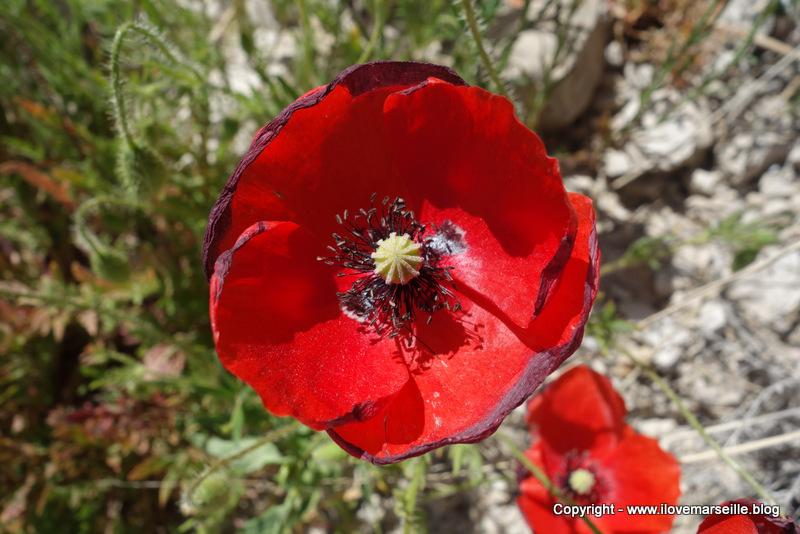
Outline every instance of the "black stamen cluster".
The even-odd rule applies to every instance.
[[[588,453],[584,452],[570,451],[563,457],[564,467],[564,471],[558,476],[554,477],[557,484],[563,493],[572,499],[576,504],[583,505],[595,502],[599,502],[606,489],[605,481],[598,475],[598,470],[596,466],[588,457]],[[579,469],[584,469],[590,471],[595,478],[594,483],[588,494],[580,494],[573,489],[569,482],[569,478],[572,473]]]
[[[433,313],[442,308],[455,311],[460,310],[460,304],[454,292],[456,288],[449,272],[451,267],[440,267],[441,256],[435,247],[428,246],[432,239],[427,233],[427,226],[415,220],[413,212],[406,209],[404,199],[385,197],[379,210],[374,204],[377,194],[372,194],[369,210],[360,209],[351,219],[347,209],[342,216],[336,215],[336,220],[345,230],[344,236],[333,233],[336,247],[328,246],[334,256],[317,258],[327,264],[338,266],[353,272],[340,272],[337,276],[360,276],[348,291],[338,294],[343,309],[373,327],[379,335],[389,329],[389,338],[399,335],[402,328],[409,327],[416,317],[416,310],[430,314],[426,321],[430,322]],[[371,256],[379,247],[378,241],[388,238],[393,231],[398,235],[407,234],[410,239],[421,245],[420,250],[423,261],[419,269],[420,274],[405,284],[390,284],[374,272],[375,264]]]

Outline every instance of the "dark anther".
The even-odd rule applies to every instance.
[[[336,215],[336,220],[345,230],[344,235],[333,234],[337,247],[328,247],[334,256],[317,258],[325,263],[347,269],[337,275],[357,277],[349,290],[338,294],[343,310],[348,314],[372,326],[379,335],[387,330],[390,337],[397,336],[402,328],[407,327],[415,320],[417,311],[425,312],[428,324],[434,312],[443,308],[457,312],[461,308],[455,293],[456,289],[449,271],[452,267],[441,265],[443,255],[464,250],[463,233],[456,227],[446,228],[448,234],[437,239],[438,231],[430,236],[428,226],[417,221],[402,198],[385,197],[378,208],[373,204],[378,194],[373,194],[370,200],[371,206],[369,210],[360,209],[353,215],[346,209],[342,216]],[[377,242],[389,238],[392,233],[404,235],[419,245],[423,261],[419,267],[419,274],[405,283],[389,283],[375,271],[375,262],[371,256],[380,246]]]

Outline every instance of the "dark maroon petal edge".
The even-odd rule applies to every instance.
[[[557,281],[572,253],[576,237],[578,224],[577,215],[573,209],[571,214],[573,223],[571,228],[572,234],[563,238],[555,255],[542,271],[540,277],[539,293],[534,305],[534,311],[531,320],[535,320],[555,293],[558,287]]]
[[[383,88],[398,85],[413,86],[424,82],[430,77],[434,77],[457,86],[469,86],[453,69],[442,66],[417,62],[376,61],[350,67],[336,76],[332,82],[323,88],[312,92],[294,102],[286,108],[274,119],[259,131],[248,150],[227,182],[219,198],[211,209],[204,239],[203,254],[203,267],[207,282],[211,278],[216,260],[222,251],[216,250],[216,246],[229,227],[231,219],[231,203],[241,177],[245,170],[261,153],[280,132],[288,122],[295,111],[316,106],[338,85],[345,86],[354,97]]]
[[[584,308],[581,316],[580,327],[576,328],[571,339],[562,345],[536,353],[532,356],[523,376],[498,404],[488,416],[464,431],[439,441],[413,447],[403,454],[387,457],[376,457],[342,439],[333,429],[326,430],[332,439],[349,454],[377,465],[387,465],[424,454],[434,449],[447,445],[459,443],[473,443],[481,441],[494,433],[508,414],[522,404],[550,374],[578,349],[582,341],[585,327],[599,284],[599,261],[596,226],[589,237],[588,244],[590,251],[590,262],[585,284],[584,301]],[[481,299],[477,294],[468,297],[481,306]]]

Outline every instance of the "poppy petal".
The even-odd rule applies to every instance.
[[[475,442],[493,432],[513,406],[504,406],[505,398],[524,377],[526,365],[533,365],[530,351],[505,326],[484,310],[462,298],[463,317],[442,311],[434,314],[430,325],[418,325],[416,332],[417,341],[412,349],[405,349],[413,384],[401,391],[380,415],[369,421],[341,426],[329,430],[330,435],[353,455],[377,464],[392,463],[450,443]]]
[[[402,183],[396,171],[381,115],[384,100],[393,92],[416,86],[433,76],[455,86],[467,84],[449,68],[415,62],[376,62],[352,67],[343,72],[326,87],[312,90],[284,110],[257,134],[250,148],[232,175],[211,212],[204,242],[204,269],[209,279],[217,257],[231,246],[246,228],[262,219],[302,222],[312,234],[328,237],[333,216],[345,209],[357,210],[366,206],[372,193],[395,197],[404,195]]]
[[[396,155],[396,161],[409,192],[409,205],[414,206],[423,221],[451,221],[464,232],[466,247],[464,251],[447,259],[459,288],[468,287],[496,305],[518,326],[526,327],[545,302],[570,253],[577,229],[575,214],[563,186],[556,160],[548,158],[541,140],[518,121],[510,101],[479,88],[458,87],[435,79],[387,97],[384,109],[389,138]]]
[[[680,466],[674,457],[660,448],[656,440],[637,434],[631,434],[619,444],[605,459],[601,460],[601,468],[610,489],[605,498],[619,507],[634,505],[665,503],[669,505],[676,505],[680,492]],[[666,532],[670,530],[675,516],[648,514],[637,515],[620,514],[607,517],[608,524],[613,532]]]
[[[717,516],[720,520],[712,524],[707,524],[705,520],[701,525],[698,531],[707,534],[759,534],[758,530],[752,521],[747,516],[737,515],[732,516],[722,517]]]
[[[579,366],[570,370],[530,401],[526,418],[527,422],[555,455],[562,456],[573,450],[588,451],[592,457],[599,458],[604,456],[617,445],[623,436],[624,418],[627,412],[622,398],[614,389],[609,379],[584,366]]]
[[[545,316],[551,306],[574,306],[551,313],[561,319],[560,331],[569,333],[558,337],[562,344],[535,351],[523,339],[536,339],[536,320],[530,329],[516,331],[500,320],[492,302],[485,306],[473,301],[467,291],[459,287],[464,314],[456,315],[441,311],[434,314],[430,325],[417,324],[419,355],[409,366],[415,387],[408,386],[373,420],[340,426],[329,430],[329,434],[350,454],[377,464],[393,463],[450,443],[467,443],[480,441],[495,431],[505,416],[521,403],[578,347],[597,287],[597,269],[599,259],[596,248],[596,233],[593,225],[581,225],[572,254],[565,269],[571,277],[583,273],[579,286],[584,298],[579,299],[562,297],[559,293],[575,291],[563,284],[555,291],[552,301],[541,313],[551,328],[557,318]],[[591,209],[591,201],[581,196],[576,202],[582,210]]]
[[[396,350],[394,341],[364,332],[361,324],[341,313],[337,296],[337,288],[329,267],[316,259],[319,246],[305,230],[292,222],[259,222],[247,229],[232,248],[218,257],[211,283],[211,321],[217,350],[223,365],[258,392],[268,410],[277,415],[291,415],[311,427],[320,430],[348,422],[368,419],[378,413],[408,381],[408,371],[404,363],[391,356]]]

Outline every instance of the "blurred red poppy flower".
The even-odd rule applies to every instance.
[[[271,413],[292,416],[314,429],[325,430],[349,453],[378,464],[395,462],[449,443],[479,441],[485,437],[578,347],[597,288],[599,256],[591,200],[565,192],[556,161],[547,157],[541,141],[515,118],[511,102],[468,85],[449,68],[420,63],[377,62],[351,67],[326,86],[307,93],[264,127],[235,171],[212,210],[206,232],[204,265],[211,282],[210,314],[217,351],[224,366],[255,389]]]
[[[707,534],[800,534],[800,526],[790,518],[780,519],[777,506],[765,505],[749,499],[739,499],[732,501],[728,501],[719,505],[720,513],[708,516],[700,525],[697,532]]]
[[[554,485],[580,509],[566,508],[533,476],[526,472],[521,481],[518,503],[530,526],[537,532],[552,534],[592,532],[578,514],[583,510],[602,533],[655,533],[669,531],[674,515],[628,515],[626,506],[676,504],[679,494],[680,468],[674,457],[660,448],[656,440],[638,434],[624,422],[626,411],[623,400],[614,390],[609,380],[586,367],[581,366],[570,370],[533,398],[528,405],[527,420],[533,436],[532,448],[525,453],[528,459],[543,470]]]

